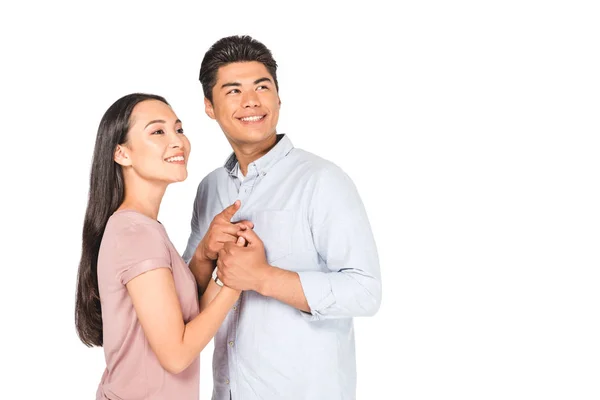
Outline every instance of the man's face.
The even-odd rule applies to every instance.
[[[256,144],[272,139],[276,133],[280,105],[280,101],[273,78],[262,63],[252,61],[231,63],[218,69],[216,83],[212,91],[213,99],[212,103],[205,97],[205,110],[208,116],[217,121],[232,146]]]

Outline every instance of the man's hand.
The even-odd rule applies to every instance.
[[[196,252],[196,256],[203,260],[216,260],[219,252],[226,243],[230,243],[235,244],[238,239],[238,233],[242,227],[253,228],[252,222],[246,220],[235,223],[231,223],[231,219],[235,213],[239,210],[241,203],[239,199],[235,203],[227,207],[220,213],[215,216],[210,225],[207,232],[198,245]]]
[[[214,279],[218,286],[222,287],[223,285],[222,281],[218,278],[218,268],[213,269],[213,273],[212,278]],[[237,242],[236,240],[236,245],[240,247],[244,247],[246,244],[246,240],[242,237],[238,237]]]
[[[274,268],[267,263],[263,242],[253,230],[242,224],[236,233],[236,237],[244,238],[247,243],[246,247],[237,246],[234,242],[227,242],[218,253],[217,266],[218,270],[217,277],[227,286],[239,290],[252,290],[260,292],[261,286],[265,281],[269,272]]]

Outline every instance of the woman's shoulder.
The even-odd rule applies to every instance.
[[[100,271],[104,269],[113,277],[116,270],[118,276],[136,266],[153,260],[161,266],[171,266],[171,256],[168,238],[164,229],[158,221],[132,210],[121,210],[114,213],[109,219],[101,242],[98,262]]]
[[[125,209],[126,210],[118,210],[110,216],[105,229],[105,234],[118,235],[138,232],[138,233],[155,231],[162,234],[164,233],[164,228],[161,223],[137,211]]]
[[[116,250],[131,252],[133,247],[140,247],[146,249],[152,246],[168,247],[169,240],[164,228],[160,222],[133,210],[117,210],[109,219],[106,226],[102,240],[103,247],[107,247]]]

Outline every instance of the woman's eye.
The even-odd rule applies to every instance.
[[[178,130],[177,128],[177,133],[182,134],[184,134],[184,132],[183,128],[179,128]]]
[[[155,131],[152,133],[153,135],[158,134],[164,134],[164,130],[160,129],[156,131]]]

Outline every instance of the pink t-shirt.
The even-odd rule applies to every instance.
[[[184,371],[176,375],[167,372],[160,364],[149,344],[139,322],[131,299],[125,286],[130,280],[143,273],[156,268],[166,267],[171,269],[185,324],[194,318],[199,312],[196,282],[191,272],[169,239],[163,226],[158,222],[140,213],[130,210],[122,210],[114,213],[109,219],[101,243],[98,260],[98,280],[103,322],[103,344],[107,366],[97,392],[97,399],[173,399],[182,400],[199,398],[199,357]]]

